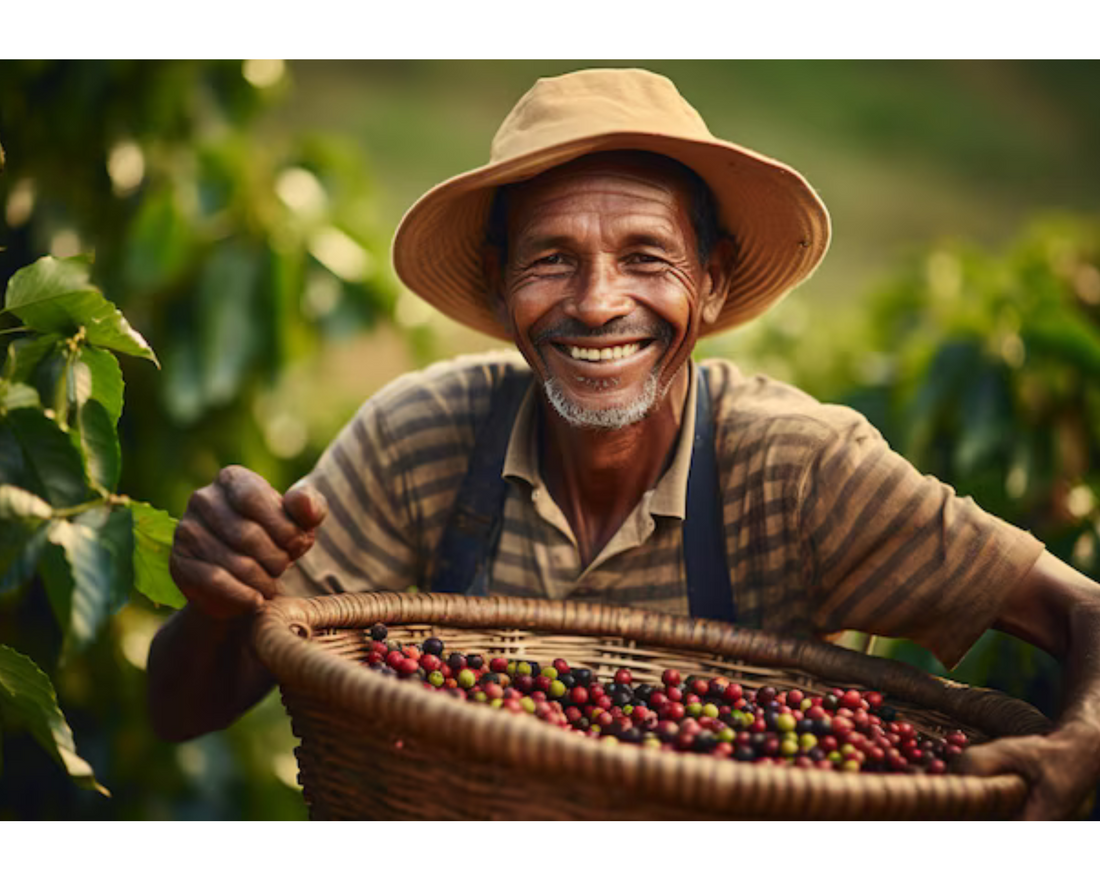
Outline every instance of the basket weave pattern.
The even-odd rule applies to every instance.
[[[812,693],[837,685],[882,690],[914,725],[933,734],[960,727],[974,739],[1047,732],[1051,722],[1030,705],[995,692],[966,687],[921,673],[906,665],[817,642],[797,640],[723,624],[619,607],[570,602],[357,592],[313,599],[276,599],[260,617],[253,640],[258,654],[278,680],[297,737],[300,780],[313,819],[835,819],[997,818],[1015,814],[1027,793],[1026,783],[1017,776],[976,777],[845,773],[744,764],[703,755],[669,753],[576,736],[534,719],[468,703],[372,672],[362,665],[371,641],[366,630],[380,620],[390,626],[391,638],[418,642],[432,634],[444,640],[448,650],[510,656],[547,662],[560,656],[603,677],[624,666],[641,682],[657,683],[661,670],[672,666],[687,674],[723,675],[751,686],[799,687]]]

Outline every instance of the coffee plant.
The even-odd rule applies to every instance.
[[[52,646],[8,626],[0,626],[0,643],[9,634],[17,644],[0,644],[0,732],[21,727],[29,731],[79,785],[107,793],[78,751],[49,675],[41,668],[72,663],[95,638],[108,618],[122,608],[135,589],[159,605],[179,607],[184,601],[168,575],[167,560],[175,523],[167,513],[116,492],[122,467],[117,425],[123,408],[124,382],[115,352],[157,363],[153,349],[90,281],[87,260],[43,258],[12,275],[0,315],[0,334],[9,337],[0,376],[0,625],[29,591],[44,591],[57,626]]]

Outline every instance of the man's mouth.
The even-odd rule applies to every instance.
[[[643,347],[649,344],[649,340],[642,342],[633,342],[619,345],[591,346],[584,347],[576,345],[563,344],[555,343],[555,347],[560,351],[575,360],[591,362],[622,360],[636,353]]]

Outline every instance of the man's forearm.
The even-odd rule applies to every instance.
[[[273,679],[254,656],[249,643],[252,618],[247,616],[224,622],[207,617],[188,606],[171,617],[154,638],[148,661],[148,700],[152,726],[157,735],[169,741],[182,741],[215,730],[223,729],[264,696],[273,685]]]
[[[1058,720],[1059,729],[1073,728],[1098,745],[1093,755],[1081,757],[1086,760],[1095,757],[1095,763],[1100,771],[1100,597],[1089,597],[1079,603],[1068,619],[1069,636],[1067,649],[1062,659],[1065,689],[1062,712]]]

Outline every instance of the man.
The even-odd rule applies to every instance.
[[[990,625],[1027,639],[1062,659],[1067,677],[1068,706],[1052,735],[1004,740],[969,750],[969,769],[977,773],[1016,771],[1033,783],[1025,817],[1058,817],[1072,812],[1100,776],[1100,587],[1049,555],[1033,537],[985,513],[902,461],[857,412],[820,404],[781,382],[743,376],[729,363],[692,364],[696,339],[754,318],[812,272],[826,252],[831,227],[823,204],[803,178],[786,166],[714,137],[668,80],[646,72],[603,70],[541,80],[500,126],[488,165],[433,188],[407,213],[395,237],[394,266],[409,288],[455,319],[515,343],[523,359],[494,355],[460,359],[398,380],[366,403],[305,480],[282,497],[253,473],[231,467],[193,497],[176,533],[171,571],[190,603],[156,636],[149,663],[152,716],[159,734],[179,740],[227,725],[272,686],[247,647],[252,615],[270,596],[364,589],[428,588],[633,604],[674,613],[700,613],[805,636],[852,629],[913,638],[952,666]],[[467,528],[479,518],[496,528]]]

